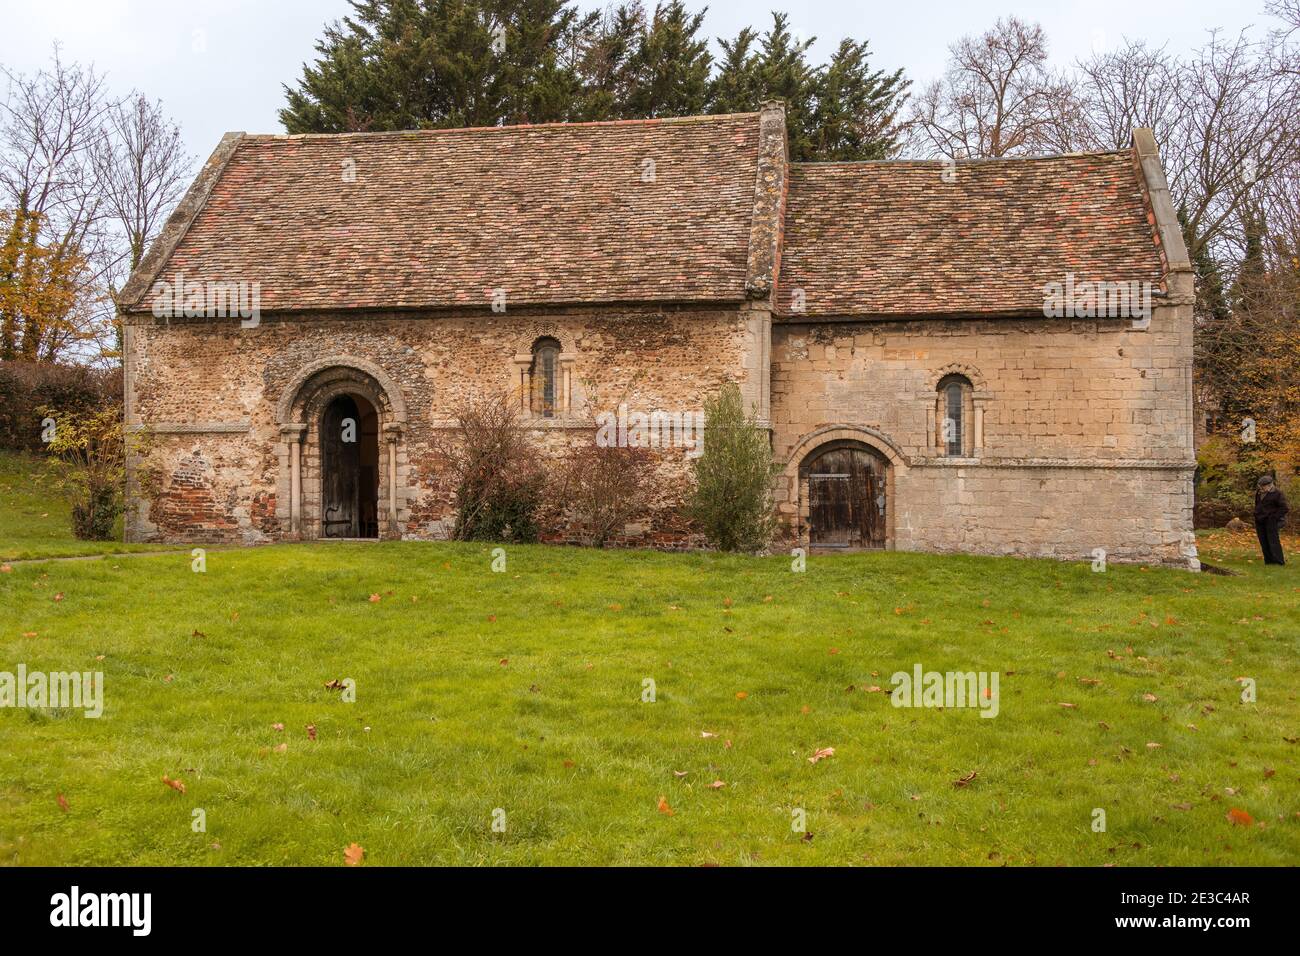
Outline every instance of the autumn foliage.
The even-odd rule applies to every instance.
[[[48,244],[41,239],[41,215],[31,212],[0,210],[0,232],[4,236],[0,250],[0,360],[49,361],[78,341],[80,333],[73,316],[78,300],[78,281],[85,264],[77,247],[67,244]]]

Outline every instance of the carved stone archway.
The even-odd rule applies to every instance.
[[[399,387],[382,368],[364,359],[343,355],[322,358],[303,367],[283,390],[276,405],[276,418],[281,433],[280,492],[277,498],[288,503],[277,508],[278,515],[289,526],[291,538],[320,538],[322,525],[320,426],[324,409],[341,394],[362,397],[376,409],[381,441],[388,453],[380,455],[379,512],[383,516],[380,537],[399,538],[407,513],[406,490],[400,482],[407,468],[403,440],[407,427],[407,405]]]
[[[801,548],[811,547],[809,531],[809,482],[804,470],[805,463],[815,458],[827,448],[837,446],[858,446],[877,455],[887,463],[885,471],[885,494],[888,505],[885,526],[885,550],[895,549],[895,517],[898,511],[897,491],[899,478],[906,476],[910,463],[896,442],[886,434],[869,426],[845,424],[833,424],[819,428],[803,437],[791,448],[784,470],[784,479],[794,508],[796,541]]]

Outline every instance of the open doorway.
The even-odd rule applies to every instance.
[[[329,538],[378,538],[378,495],[379,473],[378,416],[375,407],[363,397],[345,394],[331,400],[322,414],[320,437],[321,447],[322,536]]]

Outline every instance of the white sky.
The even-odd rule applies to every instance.
[[[202,162],[225,131],[282,132],[275,113],[283,104],[282,83],[294,84],[325,25],[351,8],[342,0],[0,0],[0,64],[29,73],[47,62],[54,42],[61,42],[66,60],[91,63],[107,74],[113,92],[123,94],[134,88],[163,101],[166,111],[181,124],[190,151]],[[943,69],[948,45],[965,34],[983,32],[1000,16],[1011,13],[1042,24],[1050,40],[1053,60],[1062,65],[1128,36],[1168,45],[1176,53],[1194,49],[1216,27],[1232,32],[1269,22],[1262,12],[1265,0],[917,0],[805,0],[759,4],[737,0],[713,0],[704,23],[710,36],[733,36],[744,24],[765,29],[771,8],[787,10],[794,30],[819,39],[812,52],[818,61],[844,36],[870,40],[877,68],[903,68],[916,84],[933,78]],[[583,9],[605,5],[583,0]],[[704,4],[688,0],[687,6],[697,10]]]

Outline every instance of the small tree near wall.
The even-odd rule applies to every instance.
[[[108,540],[112,538],[115,522],[125,508],[124,490],[127,456],[144,455],[148,439],[144,433],[129,433],[125,430],[119,406],[110,406],[86,412],[62,412],[44,411],[45,436],[49,455],[47,466],[54,484],[67,494],[72,506],[72,529],[75,537],[85,540]]]
[[[456,512],[454,539],[524,542],[536,541],[539,530],[537,520],[545,485],[545,473],[538,453],[518,418],[518,398],[509,393],[463,403],[454,413],[458,434],[441,444],[439,452],[446,465],[447,477],[453,489]]]
[[[778,470],[773,458],[769,435],[752,413],[746,413],[739,387],[729,383],[715,396],[705,402],[704,450],[695,467],[696,486],[688,503],[687,511],[711,545],[725,551],[757,552],[768,544],[776,528],[776,518],[772,495],[772,483]]]

